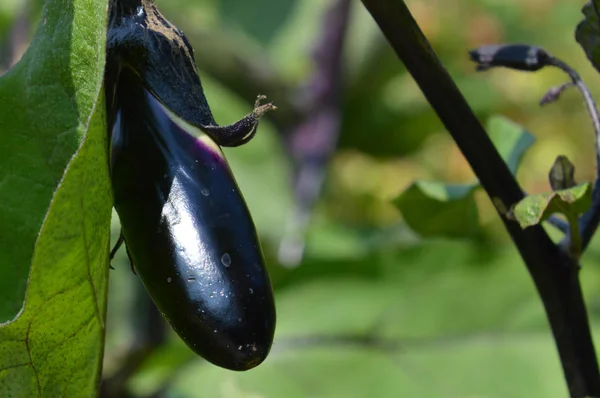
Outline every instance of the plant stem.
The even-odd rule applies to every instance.
[[[523,197],[522,191],[453,81],[443,66],[418,26],[404,2],[400,0],[361,0],[415,80],[470,164],[490,198],[501,201],[508,208]],[[559,353],[570,396],[574,398],[582,398],[590,396],[600,396],[600,376],[596,357],[578,277],[578,264],[559,250],[539,225],[522,230],[517,224],[501,217],[523,259],[541,297]]]

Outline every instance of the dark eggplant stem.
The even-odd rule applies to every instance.
[[[290,267],[296,266],[302,261],[306,231],[313,208],[321,193],[327,165],[336,147],[341,127],[341,91],[343,71],[343,50],[349,21],[351,0],[335,0],[327,10],[323,18],[321,30],[312,52],[314,72],[298,90],[300,101],[297,106],[301,111],[302,117],[284,129],[285,146],[293,161],[293,187],[295,204],[293,212],[289,214],[285,235],[280,243],[278,258],[280,263]]]
[[[404,2],[400,0],[362,0],[388,41],[413,77],[471,166],[489,197],[495,202],[502,202],[506,209],[523,198],[522,190],[512,175],[469,106],[423,34]],[[578,263],[563,252],[552,242],[542,227],[538,225],[523,230],[518,225],[499,214],[506,228],[519,251],[534,282],[544,306],[557,347],[568,389],[572,398],[581,398],[600,395],[600,374],[578,275],[579,271]]]

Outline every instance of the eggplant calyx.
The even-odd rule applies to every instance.
[[[232,124],[224,126],[211,125],[199,126],[201,130],[211,137],[218,145],[226,147],[234,147],[242,145],[250,141],[256,133],[260,118],[267,112],[278,109],[273,103],[260,104],[267,97],[263,95],[258,95],[254,105],[253,111],[240,120]]]

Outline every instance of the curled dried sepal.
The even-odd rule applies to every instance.
[[[199,127],[206,133],[212,137],[220,146],[231,147],[239,146],[246,143],[254,137],[261,117],[266,113],[272,110],[276,110],[278,108],[271,103],[261,104],[261,100],[267,99],[265,95],[259,95],[256,100],[253,111],[242,119],[235,123],[229,125],[223,126],[212,125]]]
[[[502,45],[485,45],[473,50],[469,51],[471,59],[478,64],[477,71],[484,71],[493,67],[504,67],[526,71],[536,71],[550,64],[551,57],[546,51],[539,47],[522,44],[506,44]]]

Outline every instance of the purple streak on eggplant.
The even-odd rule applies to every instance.
[[[274,107],[270,104],[256,106],[251,114],[230,126],[217,126],[203,93],[190,46],[182,32],[162,17],[151,0],[111,0],[105,78],[108,124],[111,136],[111,178],[115,207],[121,221],[122,232],[132,264],[158,308],[173,328],[192,350],[216,365],[233,370],[247,370],[261,363],[270,351],[275,327],[275,307],[271,286],[253,221],[219,145],[234,146],[245,143],[252,138],[261,115]]]

